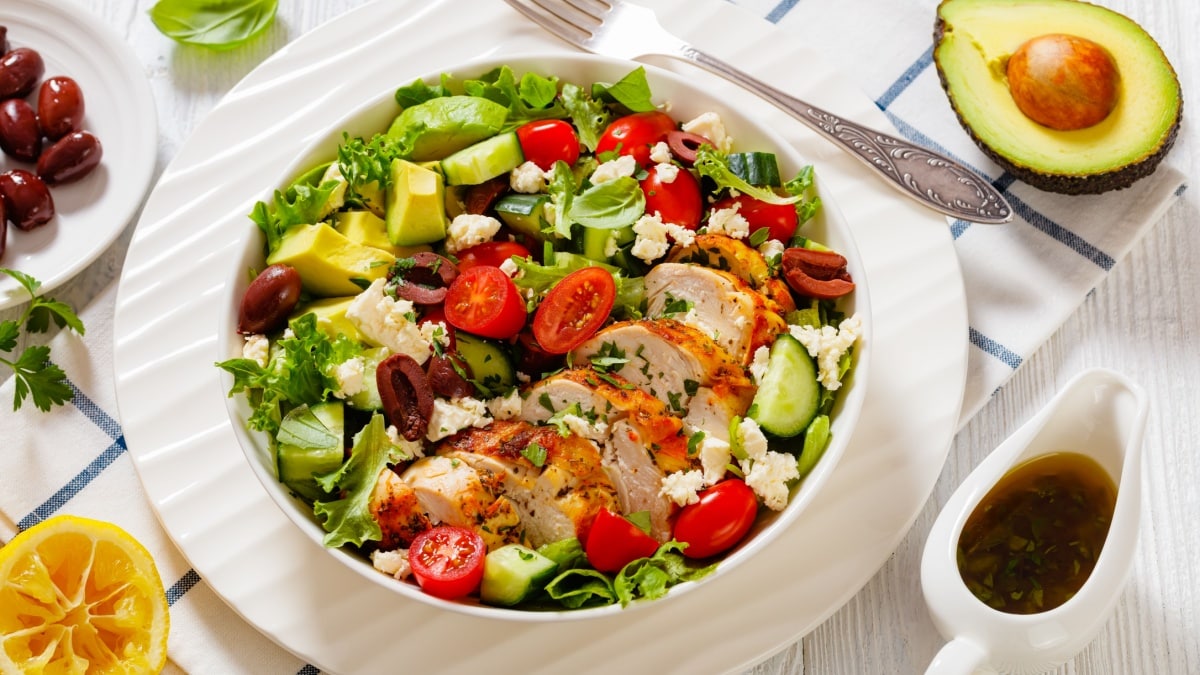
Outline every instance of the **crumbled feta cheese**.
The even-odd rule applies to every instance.
[[[722,479],[727,471],[727,466],[731,460],[731,446],[727,441],[707,434],[701,442],[698,453],[703,470],[704,481],[706,485],[714,485]]]
[[[557,205],[552,201],[548,200],[543,205],[543,217],[547,224],[552,227],[556,225],[557,221],[557,213],[558,215]]]
[[[527,384],[531,381],[531,377],[527,374],[521,371],[516,371],[516,377],[517,381],[522,384]]]
[[[715,209],[710,213],[707,223],[707,232],[714,234],[724,234],[736,239],[742,239],[749,236],[749,223],[742,215],[737,212],[740,207],[740,203],[734,203],[733,207],[722,209]]]
[[[424,457],[424,447],[422,443],[418,441],[409,441],[401,436],[395,425],[388,425],[385,431],[391,444],[400,449],[405,453],[408,459],[414,459]]]
[[[790,454],[771,451],[753,461],[749,470],[745,474],[745,482],[762,500],[764,505],[773,510],[782,510],[787,504],[789,493],[788,482],[797,479],[799,475],[796,458]]]
[[[750,371],[756,384],[761,384],[766,372],[769,359],[769,347],[765,345],[761,345],[755,350],[752,361],[749,366]]]
[[[610,233],[605,241],[604,253],[605,257],[610,258],[616,255],[619,250],[619,246],[616,234],[614,233]]]
[[[672,155],[669,146],[666,142],[660,141],[650,148],[649,159],[657,164],[671,163],[672,159]]]
[[[507,396],[497,397],[490,399],[486,402],[486,406],[492,418],[496,420],[508,420],[517,419],[521,416],[523,402],[517,389],[514,388]]]
[[[738,433],[742,448],[749,459],[756,461],[766,456],[769,451],[768,442],[760,427],[755,420],[745,416],[739,424]]]
[[[699,502],[698,492],[705,487],[704,475],[698,470],[684,471],[669,474],[663,477],[659,495],[668,497],[680,507]]]
[[[244,358],[254,361],[261,367],[265,368],[268,362],[270,342],[268,336],[261,334],[245,335],[245,341],[242,347],[242,354]]]
[[[716,112],[705,112],[694,119],[684,123],[682,127],[683,132],[693,133],[704,137],[710,141],[717,150],[728,152],[732,146],[734,140],[728,134],[722,120]]]
[[[589,422],[586,418],[571,414],[566,414],[560,419],[571,432],[578,436],[600,442],[607,441],[607,430],[608,426],[606,422],[598,419],[594,422]]]
[[[426,438],[430,441],[436,441],[454,434],[463,429],[470,427],[483,427],[492,422],[485,403],[472,397],[462,397],[450,400],[436,398],[434,402],[434,409],[428,427]]]
[[[282,336],[283,339],[293,339],[296,337],[295,333],[290,326],[283,331]]]
[[[666,222],[665,225],[668,234],[674,242],[682,246],[689,246],[695,241],[695,232],[675,223]]]
[[[758,249],[760,253],[766,261],[771,262],[773,259],[782,255],[785,249],[785,245],[778,240],[772,239],[768,239]]]
[[[435,322],[430,321],[418,324],[422,338],[429,343],[432,349],[435,342],[444,349],[450,347],[450,341],[449,332],[444,322]]]
[[[547,178],[547,172],[545,172],[532,161],[527,161],[515,168],[510,172],[510,186],[512,190],[519,193],[532,194],[541,192],[545,189]]]
[[[713,338],[714,341],[718,341],[719,336],[717,331],[703,320],[694,306],[685,313],[681,315],[676,315],[672,317],[680,322],[692,327]]]
[[[615,180],[618,178],[632,176],[636,171],[638,166],[636,161],[631,155],[624,155],[600,164],[591,175],[590,181],[596,185]]]
[[[667,239],[668,229],[658,214],[646,214],[639,218],[633,225],[633,230],[637,236],[631,251],[633,255],[649,263],[665,255],[669,247]]]
[[[371,553],[371,560],[374,568],[399,580],[406,578],[412,573],[407,549],[396,549],[398,550],[386,551],[376,550]]]
[[[818,378],[823,386],[830,391],[840,388],[841,384],[839,377],[839,362],[843,355],[855,342],[861,333],[861,320],[857,314],[842,321],[837,328],[830,326],[823,326],[819,329],[812,326],[789,326],[789,333],[808,349],[809,354],[817,360],[818,370]]]
[[[336,398],[343,399],[353,396],[363,390],[365,386],[364,380],[365,368],[364,360],[360,357],[353,357],[335,366],[333,370],[333,376],[337,384],[337,389],[332,393]]]
[[[491,240],[500,229],[501,223],[496,219],[486,215],[470,214],[463,213],[455,217],[448,228],[445,243],[447,251],[452,254]]]
[[[412,303],[406,300],[392,298],[385,291],[386,280],[381,278],[376,280],[365,290],[355,297],[346,310],[346,317],[373,343],[385,347],[393,353],[406,354],[419,363],[427,361],[431,353],[431,344],[415,321],[416,317]]]
[[[664,184],[670,184],[674,182],[678,176],[680,169],[677,165],[668,162],[656,164],[655,172],[660,182]]]
[[[336,182],[337,184],[327,199],[325,204],[319,209],[318,220],[323,219],[331,213],[338,210],[344,206],[348,182],[341,173],[339,162],[332,162],[319,180],[321,184],[331,180]]]
[[[520,270],[516,263],[513,262],[511,258],[507,258],[499,265],[499,269],[511,278],[515,278],[518,274]]]

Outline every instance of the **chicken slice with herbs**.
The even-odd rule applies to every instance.
[[[667,263],[689,263],[728,272],[741,279],[778,305],[778,312],[783,315],[795,309],[795,304],[787,285],[773,274],[770,266],[760,252],[740,240],[721,234],[699,234],[690,245],[674,247],[667,257]]]

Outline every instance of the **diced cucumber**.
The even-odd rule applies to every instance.
[[[549,197],[544,194],[511,194],[502,197],[496,201],[493,207],[503,222],[510,228],[518,233],[539,239],[543,239],[542,228],[544,224],[545,205],[549,202]]]
[[[761,152],[751,152],[747,153],[732,153],[728,155],[727,160],[730,171],[752,185],[777,187],[781,185],[781,181],[776,157],[773,153]]]
[[[510,171],[520,165],[524,158],[516,132],[509,132],[491,137],[454,153],[442,160],[441,166],[448,185],[476,185]]]
[[[376,411],[382,409],[382,402],[379,394],[376,373],[378,366],[389,354],[388,349],[380,347],[366,350],[362,355],[364,366],[363,388],[346,399],[346,403],[353,408],[365,411]]]
[[[612,229],[602,228],[582,227],[582,235],[581,252],[586,258],[607,263],[612,256],[607,255],[608,243],[610,237],[614,238],[617,248],[634,240],[636,236],[631,225],[622,228]]]
[[[557,562],[519,544],[510,544],[490,552],[486,557],[480,597],[484,603],[502,606],[515,606],[543,588],[556,575],[558,568]]]
[[[756,421],[763,430],[780,437],[796,436],[807,427],[816,414],[820,398],[820,388],[817,378],[816,364],[804,346],[791,335],[784,333],[779,336],[771,347],[766,371],[747,415]]]
[[[470,370],[477,389],[483,389],[481,395],[493,397],[516,385],[515,369],[506,351],[497,344],[480,337],[459,331],[456,335],[457,351]]]
[[[301,496],[314,501],[325,496],[313,477],[313,473],[325,473],[337,469],[344,461],[344,410],[342,401],[331,401],[293,409],[282,419],[277,438],[276,454],[278,478],[285,485]]]

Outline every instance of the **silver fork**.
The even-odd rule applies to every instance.
[[[758,94],[847,151],[871,168],[899,191],[941,213],[975,223],[998,224],[1012,220],[1012,209],[1005,199],[986,179],[949,157],[887,134],[857,124],[785,93],[688,44],[662,27],[652,10],[620,0],[505,0],[509,5],[559,38],[588,51],[617,58],[633,59],[649,55],[663,55],[691,62]]]

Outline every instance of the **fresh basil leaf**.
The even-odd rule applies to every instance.
[[[561,95],[561,101],[563,106],[573,122],[578,133],[580,140],[589,150],[594,152],[599,140],[611,119],[611,113],[601,102],[591,98],[583,89],[573,84],[568,83],[563,85]]]
[[[442,82],[438,85],[429,86],[419,79],[409,85],[399,87],[395,93],[395,100],[404,109],[432,99],[452,95],[447,86],[448,77],[443,75]]]
[[[485,98],[510,108],[506,128],[514,128],[531,120],[563,118],[567,116],[566,111],[553,94],[546,98],[547,84],[557,92],[557,78],[546,78],[535,75],[531,77],[527,74],[522,77],[520,87],[511,68],[506,65],[490,71],[475,80],[468,80],[463,83],[465,94]],[[528,81],[528,91],[523,90]]]
[[[650,88],[646,78],[644,67],[640,66],[612,85],[605,85],[599,82],[593,85],[592,97],[601,100],[610,99],[620,104],[633,112],[648,112],[656,109],[651,99]]]
[[[152,22],[161,33],[179,42],[219,50],[233,48],[246,42],[263,31],[274,19],[277,7],[277,0],[159,0],[149,11]]]
[[[557,95],[557,78],[547,78],[528,71],[521,78],[519,88],[520,99],[533,108],[545,108],[551,105]]]
[[[575,197],[566,214],[570,221],[587,227],[599,229],[616,229],[631,225],[645,213],[645,197],[637,181],[629,176],[623,176],[614,180],[591,186]]]

